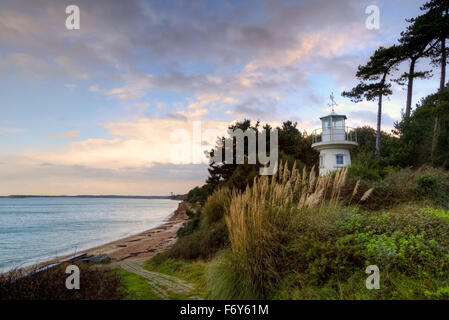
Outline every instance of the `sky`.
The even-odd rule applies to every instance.
[[[153,195],[181,194],[203,183],[208,174],[206,159],[198,160],[198,150],[212,147],[215,136],[203,132],[223,132],[230,123],[246,118],[276,125],[288,120],[297,121],[299,130],[310,132],[320,126],[319,117],[329,113],[329,94],[334,91],[337,104],[336,111],[347,115],[349,126],[369,125],[375,127],[377,110],[376,102],[353,103],[340,95],[342,91],[351,89],[357,82],[355,72],[378,47],[394,44],[407,23],[404,19],[417,16],[424,1],[414,0],[213,0],[178,1],[48,0],[1,0],[0,5],[0,195],[21,194],[69,195],[84,194]],[[405,88],[394,83],[393,95],[384,102],[383,129],[388,132],[400,117],[405,104]],[[413,104],[438,88],[438,75],[429,80],[416,80]],[[67,30],[67,5],[77,5],[80,10],[80,30]],[[379,29],[371,30],[366,27],[366,7],[378,5],[380,14]],[[421,61],[418,68],[429,70],[429,61]],[[408,68],[405,62],[398,72]]]

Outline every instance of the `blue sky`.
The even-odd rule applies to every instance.
[[[186,161],[177,164],[171,155],[177,143],[171,134],[181,128],[192,136],[194,123],[201,121],[202,128],[223,131],[230,122],[245,118],[276,124],[286,120],[298,120],[298,128],[309,131],[319,126],[319,117],[328,112],[327,104],[330,91],[335,93],[339,112],[347,114],[350,126],[376,125],[376,103],[354,104],[340,96],[341,91],[351,88],[356,82],[354,75],[358,65],[364,63],[378,46],[394,44],[406,25],[405,18],[416,16],[423,1],[407,0],[373,1],[331,0],[173,1],[97,1],[3,0],[0,5],[0,194],[153,194],[184,193],[194,186],[202,183],[207,175],[207,165]],[[387,132],[399,118],[405,102],[405,90],[395,84],[393,96],[385,102],[383,124]],[[70,4],[78,5],[81,12],[81,30],[67,30],[65,7]],[[439,80],[435,77],[431,80],[417,81],[414,94],[414,103],[437,88]],[[380,30],[368,30],[365,26],[367,5],[377,5],[380,9]],[[421,61],[420,68],[429,69],[429,61]],[[190,150],[192,146],[189,141],[184,147]]]

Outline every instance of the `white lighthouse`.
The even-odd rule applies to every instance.
[[[338,114],[334,110],[335,104],[333,95],[332,93],[330,106],[332,107],[332,112],[328,115],[320,118],[322,122],[322,128],[314,130],[312,148],[313,148],[320,152],[319,163],[319,169],[320,175],[351,165],[350,150],[358,145],[357,141],[356,130],[352,128],[347,127],[345,123],[347,116]]]

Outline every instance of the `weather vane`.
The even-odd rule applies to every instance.
[[[328,106],[332,108],[332,112],[334,112],[334,106],[335,106],[339,105],[335,102],[333,92],[332,92],[330,96],[331,102],[332,103],[328,103]]]

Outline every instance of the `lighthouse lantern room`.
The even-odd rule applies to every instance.
[[[320,118],[322,123],[322,127],[313,131],[313,141],[312,148],[313,148],[320,152],[319,163],[319,169],[320,175],[328,173],[350,165],[351,163],[350,150],[358,145],[357,140],[356,130],[352,128],[347,127],[345,123],[347,119],[346,115],[337,114],[334,110],[335,104],[333,94],[330,97],[332,102],[328,105],[332,107],[332,112],[328,115]]]

